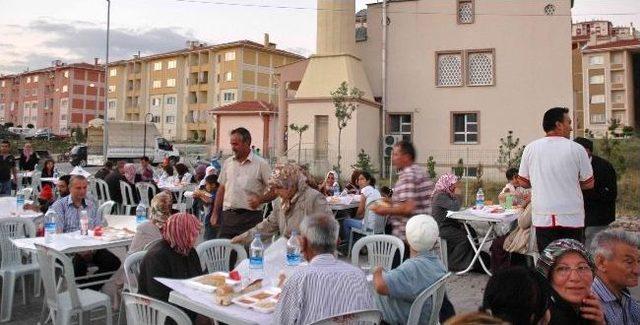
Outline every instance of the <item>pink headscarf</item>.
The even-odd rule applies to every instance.
[[[188,213],[177,213],[169,217],[161,231],[164,239],[169,243],[171,248],[178,253],[185,256],[189,255],[189,253],[194,246],[199,232],[202,226],[201,222],[193,215]]]
[[[440,192],[445,193],[449,195],[454,195],[455,185],[458,181],[458,177],[452,174],[448,173],[441,175],[435,185],[434,194]]]
[[[130,183],[135,183],[136,169],[135,165],[131,163],[127,163],[124,167],[124,176],[126,180]]]

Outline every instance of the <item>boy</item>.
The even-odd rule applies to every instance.
[[[198,203],[204,207],[204,212],[205,216],[204,221],[205,229],[204,238],[205,240],[214,239],[216,236],[216,232],[214,228],[210,223],[210,219],[212,214],[212,211],[214,204],[217,190],[219,186],[218,179],[217,175],[209,175],[204,178],[205,183],[204,186],[194,192],[193,196],[195,200],[199,201]],[[218,226],[220,221],[218,220]]]

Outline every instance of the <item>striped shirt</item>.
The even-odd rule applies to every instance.
[[[431,214],[431,208],[432,194],[436,184],[428,177],[423,169],[415,163],[410,166],[405,168],[399,172],[399,178],[394,187],[393,192],[392,200],[394,204],[413,200],[416,205],[412,215],[421,214]],[[405,241],[406,235],[405,229],[409,216],[391,216],[390,222],[393,228],[392,234]]]
[[[307,267],[298,267],[285,284],[273,318],[273,324],[298,324],[303,325],[313,323],[319,320],[338,315],[362,310],[375,309],[371,287],[367,282],[365,274],[359,269],[349,264],[338,260],[332,254],[323,254],[314,257]]]
[[[66,233],[76,231],[80,229],[80,215],[82,210],[86,210],[88,215],[89,223],[89,229],[92,229],[97,226],[100,226],[104,223],[100,216],[98,216],[94,201],[88,198],[83,199],[81,206],[79,207],[74,206],[70,195],[69,195],[59,199],[50,206],[49,211],[53,210],[58,214],[58,218],[56,221],[56,226],[59,231]]]
[[[605,320],[607,324],[623,325],[632,324],[640,324],[640,304],[629,293],[627,289],[623,291],[620,299],[617,298],[606,286],[598,276],[593,280],[592,289],[598,296],[602,304]]]

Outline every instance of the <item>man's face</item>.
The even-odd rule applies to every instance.
[[[56,185],[60,196],[67,196],[69,193],[69,189],[67,184],[65,181],[59,180]]]
[[[239,135],[235,133],[231,135],[230,142],[231,148],[233,152],[236,157],[241,157],[249,153],[250,149],[250,143],[245,143],[242,141],[242,137]]]
[[[602,256],[598,256],[596,260],[599,273],[599,275],[609,283],[619,288],[626,288],[638,286],[638,278],[640,274],[640,251],[638,248],[622,243],[615,243],[613,246],[613,256],[608,260]]]
[[[70,194],[72,198],[79,199],[83,199],[86,197],[88,182],[85,180],[72,180],[70,186]]]
[[[571,133],[572,129],[571,124],[571,119],[568,113],[563,114],[563,121],[561,122],[556,122],[556,130],[559,134],[560,135],[566,138],[570,138]]]
[[[394,166],[395,167],[399,169],[405,168],[406,167],[411,164],[407,163],[410,161],[409,155],[408,155],[401,150],[399,146],[395,146],[393,147],[392,156],[392,162]]]
[[[142,168],[146,168],[149,164],[146,160],[141,160],[140,163]]]
[[[0,152],[5,155],[9,153],[10,149],[10,145],[6,143],[2,143],[1,145],[0,143]]]

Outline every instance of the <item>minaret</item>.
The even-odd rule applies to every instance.
[[[355,1],[351,0],[318,0],[317,23],[317,55],[324,55],[355,54],[355,32],[354,23]]]

